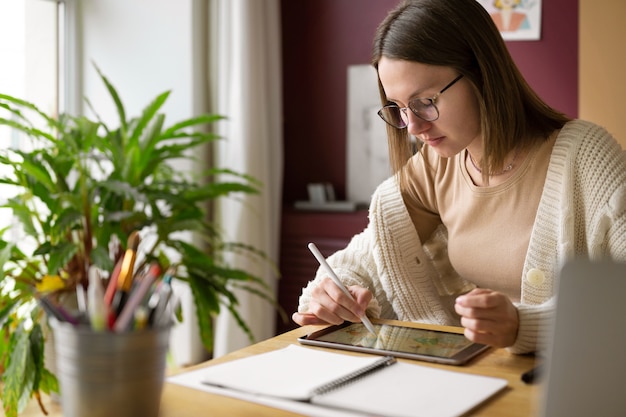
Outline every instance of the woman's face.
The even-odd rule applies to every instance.
[[[436,99],[435,104],[439,112],[439,118],[433,122],[424,121],[408,110],[408,132],[431,147],[442,157],[451,157],[469,147],[471,151],[475,150],[479,155],[482,150],[482,139],[480,135],[480,119],[478,103],[469,81],[464,76],[445,91]],[[460,74],[450,67],[433,66],[411,61],[392,59],[382,57],[378,64],[378,73],[388,100],[402,107],[407,107],[410,100],[416,98],[432,98]]]

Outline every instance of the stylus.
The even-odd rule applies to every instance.
[[[354,301],[354,298],[340,280],[332,269],[314,243],[309,243],[308,246],[309,249],[318,261],[323,268],[325,268],[330,277],[339,288],[348,296]],[[373,325],[366,315],[364,313],[361,319],[366,328],[373,334],[377,337],[377,333]]]

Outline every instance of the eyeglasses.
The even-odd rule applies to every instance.
[[[439,117],[439,111],[435,104],[437,99],[448,89],[464,76],[461,74],[448,84],[440,91],[431,98],[414,98],[410,100],[407,107],[400,107],[396,104],[387,104],[378,111],[378,115],[388,124],[399,129],[403,129],[408,126],[409,118],[407,110],[411,110],[414,115],[426,121],[436,121]]]

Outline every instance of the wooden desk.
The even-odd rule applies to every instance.
[[[505,349],[491,349],[473,360],[467,366],[452,366],[419,362],[420,365],[429,366],[461,372],[499,377],[508,380],[508,388],[476,409],[470,415],[474,416],[515,417],[526,417],[536,415],[539,392],[537,385],[526,385],[520,380],[521,374],[534,366],[534,357],[509,354]],[[166,382],[162,393],[160,417],[197,417],[209,414],[214,416],[245,417],[251,416],[270,417],[296,416],[293,413],[261,405],[197,390]],[[288,332],[221,357],[184,370],[183,372],[264,352],[281,348],[293,343],[297,343],[297,338],[321,327],[305,326]],[[50,417],[62,417],[60,407],[46,399],[46,403],[49,407]],[[43,416],[35,404],[31,404],[27,413],[21,416]],[[457,328],[437,326],[430,326],[402,323],[418,327],[461,331]],[[352,352],[342,351],[348,355]],[[413,363],[417,362],[399,359]],[[384,322],[397,323],[392,321]]]

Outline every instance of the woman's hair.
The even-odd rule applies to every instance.
[[[502,168],[507,154],[516,147],[523,148],[547,139],[554,130],[560,128],[569,120],[567,116],[549,107],[529,86],[514,63],[498,30],[487,11],[475,0],[405,0],[389,13],[378,27],[373,43],[372,64],[378,71],[379,60],[384,57],[453,68],[470,81],[480,107],[480,126],[484,145],[482,165],[483,178],[488,183],[488,173],[497,171]],[[402,168],[413,154],[415,147],[406,129],[399,129],[388,126],[390,160],[393,171],[400,176],[400,183],[404,184]],[[379,88],[383,106],[387,103],[387,98],[379,78]]]

